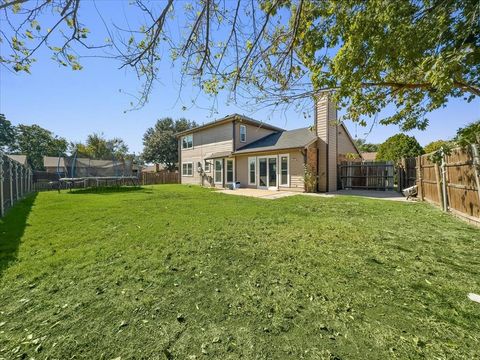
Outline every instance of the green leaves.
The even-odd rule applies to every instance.
[[[175,134],[182,131],[187,130],[198,125],[193,121],[182,118],[174,121],[172,118],[162,118],[157,121],[154,127],[148,128],[143,137],[143,143],[144,147],[142,157],[147,162],[164,164],[168,170],[172,170],[176,168],[178,160],[178,142]]]
[[[397,162],[402,158],[415,157],[424,153],[423,149],[415,138],[415,137],[406,135],[401,133],[391,137],[386,140],[383,144],[379,145],[376,160],[387,160]]]

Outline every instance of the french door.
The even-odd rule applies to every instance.
[[[259,188],[268,189],[277,189],[277,156],[271,157],[258,157],[259,179]]]

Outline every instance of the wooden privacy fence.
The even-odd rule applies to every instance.
[[[3,217],[8,209],[12,207],[15,203],[25,197],[29,193],[33,191],[33,174],[30,168],[10,158],[6,155],[0,152],[0,217]]]
[[[157,172],[143,172],[141,175],[141,185],[164,184],[170,184],[179,183],[180,178],[178,171],[171,171],[164,170]]]
[[[380,190],[393,190],[394,186],[394,179],[395,167],[393,162],[389,161],[384,162],[380,161],[370,162],[357,162],[345,161],[340,163],[339,168],[339,177],[342,189],[357,189]]]
[[[429,154],[420,156],[416,159],[417,167],[417,176],[416,183],[418,187],[418,198],[423,201],[428,201],[441,207],[445,211],[449,211],[467,218],[472,221],[480,223],[480,159],[478,145],[472,145],[470,149],[465,149],[457,148],[452,150],[450,154],[441,156],[441,164],[434,163],[430,158]]]

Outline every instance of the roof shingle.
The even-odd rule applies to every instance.
[[[236,151],[234,154],[240,154],[254,152],[274,151],[283,149],[302,148],[308,145],[317,139],[315,133],[308,128],[301,128],[293,130],[279,132],[271,134],[245,146]]]

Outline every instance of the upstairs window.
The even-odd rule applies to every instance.
[[[240,125],[240,142],[246,142],[247,136],[247,130],[245,125]]]
[[[191,134],[189,135],[187,135],[182,138],[182,149],[189,149],[193,148],[193,135]]]

